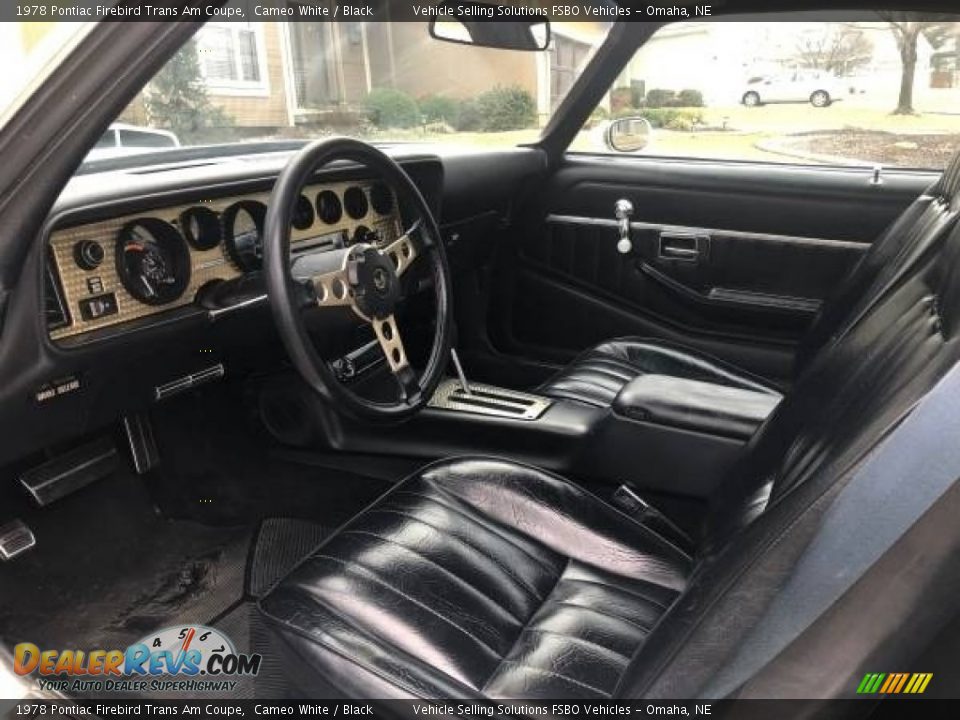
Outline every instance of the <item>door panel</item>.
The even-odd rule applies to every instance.
[[[869,170],[578,156],[569,158],[545,186],[536,206],[527,209],[514,256],[513,284],[498,315],[506,320],[496,336],[508,350],[536,360],[560,363],[599,341],[622,335],[641,335],[678,341],[721,357],[774,380],[789,378],[796,343],[807,329],[820,306],[887,225],[936,178],[932,173],[889,173],[882,185],[871,185]],[[617,252],[618,229],[613,213],[614,203],[622,197],[633,202],[630,254]]]

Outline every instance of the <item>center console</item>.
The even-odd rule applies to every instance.
[[[467,381],[458,366],[458,377],[444,379],[424,410],[407,422],[393,425],[369,425],[332,411],[303,387],[297,377],[286,377],[287,387],[272,387],[269,392],[274,408],[281,407],[296,437],[280,438],[296,444],[325,445],[337,450],[433,459],[468,454],[483,454],[510,458],[579,478],[610,483],[631,483],[634,487],[705,498],[741,452],[745,444],[780,402],[781,396],[773,391],[753,391],[658,375],[641,376],[624,387],[610,408],[599,408],[573,401],[551,399],[531,393]]]

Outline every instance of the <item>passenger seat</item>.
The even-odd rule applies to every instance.
[[[820,350],[841,336],[863,316],[883,293],[898,283],[915,260],[951,226],[960,211],[960,157],[958,153],[937,183],[907,208],[870,248],[837,291],[824,305],[797,351],[794,373],[797,378]],[[605,342],[584,352],[538,389],[539,393],[553,398],[571,400],[598,407],[608,407],[623,387],[638,376],[655,373],[780,395],[778,389],[751,373],[712,356],[675,343],[652,338],[624,337]]]

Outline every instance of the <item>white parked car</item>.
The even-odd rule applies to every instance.
[[[161,149],[180,147],[179,139],[174,133],[166,130],[138,126],[122,123],[113,123],[107,130],[86,157],[85,161],[98,160],[120,156],[146,152]]]
[[[815,107],[828,107],[834,102],[843,98],[845,87],[841,78],[824,71],[797,70],[784,74],[757,76],[748,81],[741,96],[741,102],[747,106],[777,103],[809,103]]]

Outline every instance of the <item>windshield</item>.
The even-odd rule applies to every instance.
[[[0,80],[0,125],[18,107],[21,99],[30,92],[35,84],[56,67],[62,55],[71,49],[75,41],[92,27],[90,23],[72,22],[0,22],[0,65],[3,69]]]
[[[610,23],[555,23],[549,48],[541,53],[472,47],[431,38],[427,22],[232,22],[208,22],[144,88],[87,156],[88,161],[171,148],[218,144],[240,144],[346,135],[374,142],[438,142],[489,147],[536,141],[542,128],[607,34]]]

